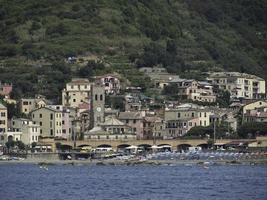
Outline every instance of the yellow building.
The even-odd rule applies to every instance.
[[[88,102],[89,100],[90,92],[90,88],[91,84],[88,79],[76,78],[78,79],[72,79],[72,81],[66,84],[66,86],[62,92],[62,104],[63,106],[74,107],[76,108],[77,107],[84,102]]]
[[[40,126],[40,136],[45,137],[59,137],[59,139],[62,135],[62,112],[58,110],[46,107],[43,107],[32,111],[31,114],[31,118],[34,123]]]

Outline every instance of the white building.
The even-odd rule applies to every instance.
[[[7,108],[3,105],[0,103],[0,143],[3,143],[4,141],[4,134],[7,130]]]
[[[257,76],[244,73],[234,72],[212,72],[214,73],[210,73],[209,77],[207,79],[208,81],[214,85],[215,85],[220,89],[224,90],[228,90],[230,93],[232,98],[245,98],[250,99],[257,98],[261,95],[265,95],[266,91],[265,86],[265,80]]]

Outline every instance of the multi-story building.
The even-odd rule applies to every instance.
[[[155,116],[145,116],[143,122],[143,139],[163,139],[165,136],[165,123],[163,119],[159,117]]]
[[[40,136],[43,137],[55,137],[62,138],[62,118],[63,116],[62,111],[51,108],[46,107],[42,107],[32,111],[30,114],[31,114],[31,118],[34,123],[40,126]]]
[[[12,84],[5,83],[1,83],[1,80],[0,82],[0,95],[4,96],[5,97],[9,98],[11,91],[12,93],[12,87],[13,89]]]
[[[47,102],[45,98],[41,97],[36,97],[38,98],[22,98],[20,101],[20,111],[25,114],[29,114],[32,110],[39,108],[44,107],[47,105]]]
[[[72,81],[66,84],[66,86],[64,90],[63,88],[62,95],[62,104],[63,106],[72,107],[77,107],[84,102],[89,102],[89,98],[90,94],[91,84],[88,79],[76,78],[77,79],[72,79]]]
[[[65,139],[70,139],[72,131],[72,122],[73,118],[71,118],[70,113],[70,109],[67,108],[61,105],[49,105],[46,107],[56,110],[60,111],[62,114],[62,132],[61,136],[58,136]]]
[[[259,100],[260,101],[255,101],[251,103],[249,103],[243,106],[242,111],[243,109],[243,114],[244,114],[248,113],[246,112],[250,110],[255,110],[259,108],[266,107],[267,107],[267,101]]]
[[[192,127],[199,126],[209,126],[210,124],[210,117],[211,113],[209,110],[200,108],[180,107],[179,107],[175,109],[166,109],[165,112],[166,130],[166,137],[169,138],[174,138],[182,136],[186,134]]]
[[[230,93],[232,98],[246,98],[250,99],[259,97],[261,95],[265,95],[266,91],[265,86],[265,80],[257,76],[244,73],[234,72],[212,72],[214,73],[210,73],[209,77],[207,79],[209,82],[218,87],[218,89],[224,90],[228,90]]]
[[[4,141],[4,133],[7,132],[7,109],[4,105],[0,103],[0,143],[3,143]]]
[[[107,75],[100,76],[96,76],[95,78],[95,82],[103,86],[104,86],[106,95],[107,94],[116,94],[120,93],[121,85],[120,80],[118,75],[112,74],[105,74]]]
[[[125,123],[127,125],[132,128],[132,132],[136,135],[138,139],[142,139],[143,137],[143,118],[144,114],[141,112],[131,112],[127,111],[129,112],[120,112],[119,115],[118,119]]]
[[[207,82],[202,81],[190,80],[181,80],[177,83],[178,91],[178,96],[183,99],[189,99],[193,101],[211,102],[215,102],[216,100],[216,96],[213,92],[213,86]]]
[[[40,127],[38,124],[34,124],[34,122],[28,119],[19,118],[17,119],[12,119],[11,128],[13,132],[14,133],[21,133],[21,137],[20,139],[23,143],[27,145],[31,145],[34,142],[38,143],[37,142],[39,141],[40,131]],[[12,134],[14,135],[13,137],[17,135],[17,134]],[[13,139],[15,139],[14,137]]]

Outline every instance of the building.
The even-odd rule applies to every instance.
[[[186,99],[194,101],[209,102],[215,102],[216,100],[216,96],[213,92],[213,87],[210,83],[202,81],[190,80],[188,80],[184,79],[186,80],[181,80],[177,83],[178,89],[178,96],[182,99]]]
[[[7,124],[8,120],[7,115],[7,109],[4,105],[0,103],[0,143],[3,143],[4,141],[4,133],[7,132]]]
[[[190,104],[185,104],[173,109],[166,109],[165,111],[164,120],[166,123],[166,138],[175,138],[180,137],[186,134],[192,127],[199,126],[209,126],[210,124],[210,117],[211,113],[209,110],[202,108],[197,108],[193,107],[192,108]]]
[[[166,86],[172,83],[178,83],[176,82],[180,81],[180,77],[177,75],[173,75],[168,73],[166,69],[161,67],[156,67],[152,68],[148,67],[142,67],[144,68],[140,68],[139,71],[144,73],[145,74],[150,77],[151,81],[154,83],[154,87],[161,89],[162,89]]]
[[[232,98],[245,98],[249,99],[256,98],[260,96],[265,96],[266,91],[265,86],[265,80],[257,76],[244,73],[234,72],[212,72],[214,73],[210,73],[208,78],[207,79],[211,84],[215,85],[218,89],[225,90],[229,91],[231,95]]]
[[[251,110],[247,110],[247,111],[243,116],[243,123],[250,122],[262,122],[267,123],[267,106],[265,107],[258,108]]]
[[[65,107],[61,105],[49,105],[46,107],[56,110],[60,111],[62,114],[62,132],[61,136],[58,136],[64,139],[70,139],[72,131],[71,128],[72,130],[72,121],[74,117],[72,117],[70,113],[70,109]]]
[[[10,93],[11,93],[13,88],[12,84],[5,83],[1,83],[1,80],[0,83],[0,95],[5,96],[3,97],[8,98],[10,97]]]
[[[143,122],[143,139],[161,139],[165,138],[165,123],[163,119],[159,117],[155,116],[145,116]]]
[[[250,110],[255,110],[259,108],[266,107],[267,107],[267,101],[259,100],[260,101],[255,101],[251,103],[244,105],[242,109],[243,113],[244,114],[245,114]]]
[[[110,95],[118,94],[120,93],[121,85],[120,80],[118,75],[112,74],[108,74],[101,76],[97,76],[95,77],[95,81],[96,83],[101,85],[104,86],[105,92],[107,95],[112,94]]]
[[[12,119],[11,128],[11,129],[13,132],[13,140],[16,140],[15,136],[21,133],[21,136],[19,140],[23,142],[23,143],[27,145],[31,145],[34,142],[38,143],[37,142],[39,141],[40,131],[40,125],[36,124],[32,121],[28,119],[20,118],[16,119]],[[10,136],[10,133],[9,134]]]
[[[62,120],[63,116],[62,111],[47,107],[42,107],[34,110],[30,113],[32,121],[36,124],[40,126],[40,136],[43,137],[53,137],[62,138],[63,135],[62,130],[63,125],[62,124]]]
[[[136,135],[132,133],[132,128],[127,125],[121,121],[119,120],[114,116],[107,116],[104,123],[99,124],[99,126],[95,126],[94,128],[89,131],[86,132],[84,136],[86,140],[87,139],[116,139],[114,140],[121,139],[136,139]]]
[[[75,78],[70,81],[72,82],[67,83],[65,88],[63,89],[62,94],[62,104],[63,106],[72,107],[76,108],[77,107],[84,102],[89,102],[89,98],[90,94],[91,84],[88,79],[76,78]]]
[[[127,111],[129,112],[120,112],[119,115],[118,119],[120,120],[127,125],[132,128],[132,132],[135,134],[138,139],[140,139],[144,138],[143,135],[143,119],[144,113],[140,112],[133,112]]]
[[[25,114],[29,114],[32,110],[39,108],[44,107],[47,105],[47,100],[43,97],[39,97],[35,98],[23,98],[21,99],[19,104],[20,110],[21,112]]]

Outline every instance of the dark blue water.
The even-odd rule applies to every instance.
[[[24,164],[4,164],[0,166],[0,178],[1,182],[0,193],[0,200],[15,200],[19,199],[34,200],[61,200],[117,199],[149,199],[153,200],[160,199],[180,199],[191,200],[195,199],[206,200],[222,200],[226,199],[231,200],[263,200],[267,199],[267,166],[210,166],[208,170],[198,166],[140,166],[83,166],[59,165],[49,166],[49,170],[40,169],[38,165]]]

